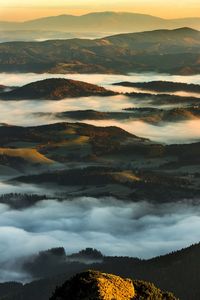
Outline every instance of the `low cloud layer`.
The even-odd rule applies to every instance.
[[[68,254],[86,247],[93,247],[98,249],[107,255],[127,255],[135,257],[148,258],[166,253],[187,246],[200,240],[200,236],[198,228],[200,227],[200,207],[182,203],[155,205],[146,202],[140,203],[126,203],[110,198],[102,199],[88,198],[84,197],[70,201],[60,202],[52,200],[46,201],[42,201],[33,207],[21,210],[12,210],[7,205],[0,204],[0,254],[1,275],[0,281],[15,279],[23,279],[25,275],[20,270],[19,266],[14,267],[17,261],[23,257],[51,247],[64,246]]]
[[[123,95],[119,95],[112,97],[95,97],[71,98],[60,101],[34,101],[30,100],[24,101],[1,101],[1,107],[0,116],[1,122],[15,125],[30,126],[59,122],[61,119],[56,119],[50,115],[43,115],[37,114],[38,112],[49,113],[77,110],[84,110],[91,109],[101,111],[120,111],[124,108],[131,107],[141,107],[145,104],[140,101],[134,100]],[[36,74],[32,73],[20,74],[6,74],[2,73],[0,76],[0,83],[6,85],[20,86],[31,82],[47,78],[59,77],[70,78],[85,81],[121,91],[121,92],[130,91],[130,88],[113,86],[110,85],[115,82],[126,81],[140,82],[152,80],[167,80],[190,83],[200,83],[200,75],[188,76],[175,76],[160,74],[133,74],[129,76],[123,75],[79,74]],[[134,121],[128,120],[121,122],[113,120],[105,121],[88,121],[90,124],[102,126],[117,126],[122,128],[133,134],[151,139],[155,141],[170,143],[178,143],[193,142],[200,138],[200,120],[192,120],[183,122],[167,123],[162,126],[155,126],[139,121]],[[68,119],[64,121],[73,121]]]
[[[200,137],[200,118],[195,120],[191,120],[178,122],[174,122],[166,123],[160,126],[154,125],[149,124],[142,121],[117,121],[113,120],[99,121],[90,121],[86,120],[85,123],[91,124],[97,126],[116,126],[121,128],[131,133],[141,137],[148,138],[154,141],[168,144],[179,143],[189,143],[199,141]]]
[[[0,73],[0,80],[1,84],[5,85],[14,86],[21,86],[31,82],[48,78],[56,78],[60,77],[65,78],[70,78],[75,80],[79,80],[101,85],[109,85],[115,82],[125,81],[142,82],[151,80],[152,81],[157,80],[161,80],[178,82],[193,83],[200,84],[200,75],[185,76],[177,75],[172,75],[153,73],[133,73],[129,75],[124,75],[102,74],[51,74],[45,73],[41,74],[31,73]]]
[[[52,190],[48,191],[47,189],[31,184],[27,184],[21,183],[22,184],[17,183],[16,185],[3,182],[0,181],[0,196],[5,194],[14,193],[19,193],[24,194],[22,193],[29,194],[37,194],[48,195],[50,194],[52,197]],[[11,173],[10,175],[11,179],[13,177]],[[0,180],[2,180],[1,176],[0,175]],[[1,202],[0,205],[1,207]]]
[[[121,202],[111,198],[101,199],[83,197],[71,201],[59,202],[55,200],[43,201],[32,207],[20,210],[14,210],[4,204],[0,204],[0,281],[29,279],[21,269],[20,260],[39,251],[54,247],[64,246],[68,254],[87,247],[97,248],[107,255],[126,255],[147,258],[159,255],[185,247],[200,240],[199,230],[200,226],[200,207],[182,203],[155,205],[148,203],[129,203]],[[52,123],[58,121],[51,118],[34,115],[35,112],[58,112],[81,109],[93,109],[103,111],[117,111],[137,104],[121,94],[115,97],[93,97],[77,99],[65,99],[61,101],[1,101],[0,118],[2,122],[25,126],[39,124]],[[118,126],[136,135],[167,143],[189,142],[200,138],[200,120],[166,124],[165,126],[155,126],[139,121],[118,122],[113,120],[107,121],[87,121],[91,124],[101,126]],[[46,78],[55,77],[72,78],[106,86],[114,82],[127,80],[132,81],[161,80],[171,80],[192,83],[200,83],[200,76],[178,76],[139,74],[130,76],[110,75],[82,75],[22,74],[0,74],[0,83],[7,85],[20,85]],[[44,193],[46,192],[31,185],[10,186],[1,182],[0,187],[1,193],[19,192]]]
[[[59,122],[64,120],[54,118],[53,115],[46,115],[36,114],[41,112],[46,113],[53,113],[66,111],[94,109],[100,111],[119,111],[124,108],[133,106],[138,107],[139,104],[125,96],[121,95],[120,96],[108,97],[88,97],[77,99],[65,99],[61,101],[9,101],[1,101],[1,107],[0,116],[1,122],[21,126],[32,126],[58,122]],[[155,141],[169,143],[186,143],[196,141],[200,138],[200,120],[198,119],[185,121],[165,123],[161,126],[153,125],[141,121],[127,120],[123,121],[109,120],[96,120],[98,121],[87,120],[81,121],[86,123],[98,126],[117,126],[129,132],[138,136],[148,138]],[[75,122],[75,120],[65,119],[64,121]]]

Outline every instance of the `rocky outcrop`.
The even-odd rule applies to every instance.
[[[121,277],[109,274],[97,272],[98,271],[88,271],[77,275],[70,280],[64,283],[62,287],[57,289],[51,299],[52,300],[62,300],[66,299],[75,300],[99,300],[130,300],[134,298],[135,292],[133,284],[130,279],[122,279]]]
[[[168,292],[164,292],[159,289],[151,283],[142,281],[133,281],[130,279],[124,279],[118,276],[110,274],[98,272],[98,271],[89,270],[85,272],[78,274],[71,279],[67,281],[59,288],[57,288],[54,294],[49,300],[178,300],[173,294]]]

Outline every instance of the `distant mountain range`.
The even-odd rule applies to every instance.
[[[94,40],[82,39],[58,40],[42,42],[13,42],[0,44],[0,72],[46,72],[59,74],[64,73],[111,73],[120,74],[132,72],[160,72],[164,73],[188,75],[200,73],[200,32],[196,30],[186,27],[173,30],[158,30],[139,33],[120,34]]]
[[[145,14],[131,13],[103,12],[97,13],[91,13],[84,15],[79,16],[69,15],[64,15],[48,17],[27,21],[19,23],[20,22],[0,22],[0,31],[25,30],[53,31],[76,32],[92,32],[115,33],[136,32],[148,30],[163,29],[172,29],[180,27],[191,27],[195,29],[200,29],[200,18],[165,19]]]

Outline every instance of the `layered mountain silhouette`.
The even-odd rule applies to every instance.
[[[91,13],[79,16],[69,15],[64,15],[48,17],[27,21],[19,23],[15,22],[0,22],[1,30],[38,30],[74,32],[102,32],[107,33],[132,32],[148,30],[161,29],[165,28],[167,29],[171,29],[179,27],[192,27],[196,29],[200,29],[200,18],[192,18],[172,19],[170,20],[152,16],[150,15],[134,13],[100,12],[98,13]]]
[[[93,40],[83,39],[59,40],[42,42],[13,42],[0,44],[0,66],[1,72],[5,71],[36,72],[65,73],[117,73],[140,72],[148,71],[165,72],[173,74],[198,74],[200,71],[200,32],[189,28],[181,28],[174,30],[159,30],[147,32],[115,35],[100,39]]]

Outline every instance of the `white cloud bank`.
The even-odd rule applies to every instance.
[[[126,203],[110,198],[102,199],[88,198],[84,197],[70,201],[60,202],[52,200],[40,202],[35,206],[21,210],[14,210],[5,205],[0,204],[0,263],[2,270],[0,280],[2,281],[16,278],[17,271],[13,276],[14,267],[10,268],[14,262],[21,258],[52,247],[64,246],[68,254],[86,247],[93,247],[98,249],[107,255],[126,255],[135,257],[148,258],[166,253],[187,246],[200,240],[200,234],[198,229],[200,226],[200,206],[194,206],[182,203],[156,205],[144,202],[140,203]],[[17,274],[23,278],[22,274]],[[12,272],[8,272],[11,268]]]

